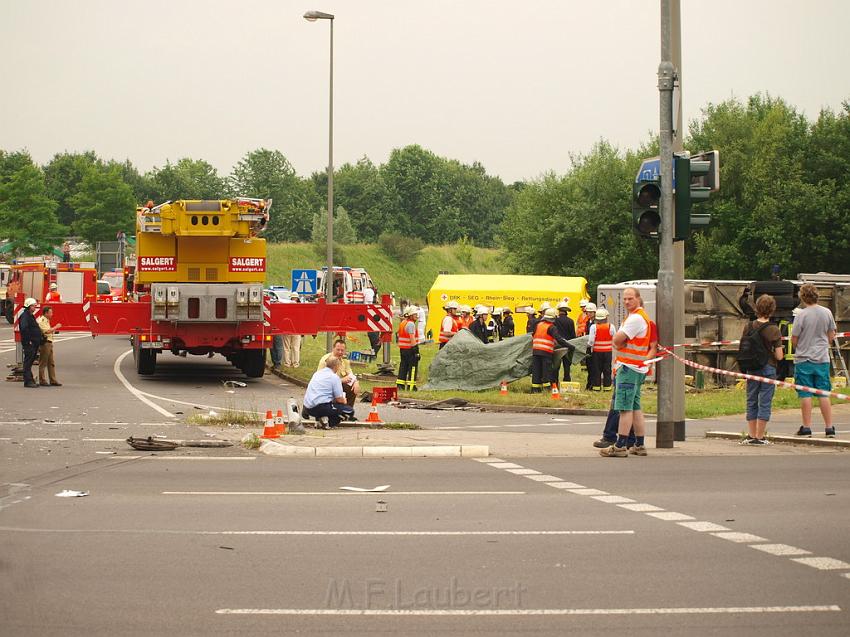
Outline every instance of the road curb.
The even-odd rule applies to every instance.
[[[451,457],[480,458],[489,456],[489,445],[441,445],[419,446],[323,446],[319,447],[288,445],[273,441],[264,441],[260,448],[260,452],[266,455],[282,457],[357,458],[409,458],[413,457],[430,458],[446,458]]]
[[[768,435],[764,436],[768,441],[812,446],[850,448],[850,440],[845,440],[833,438],[798,437],[799,436],[777,435]],[[738,441],[742,439],[741,433],[717,431],[709,431],[705,433],[705,438],[733,440]]]

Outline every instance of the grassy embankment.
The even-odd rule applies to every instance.
[[[382,252],[377,245],[344,246],[348,264],[358,267],[365,267],[373,278],[381,293],[394,292],[397,299],[408,298],[421,304],[439,271],[454,273],[502,273],[506,270],[501,264],[498,251],[474,248],[469,263],[458,260],[454,246],[426,246],[415,259],[406,264],[396,261]],[[444,391],[405,393],[408,397],[433,400],[457,397],[478,403],[505,404],[547,407],[556,406],[607,410],[610,394],[583,392],[565,395],[566,399],[556,402],[547,395],[530,395],[530,377],[510,384],[508,396],[501,396],[497,389],[478,392]],[[269,245],[269,284],[290,285],[292,268],[320,268],[323,260],[309,243]],[[745,412],[745,390],[731,389],[708,389],[700,392],[688,390],[686,398],[686,417],[691,418],[704,418]],[[302,380],[308,381],[324,351],[325,338],[307,337],[303,339],[301,368],[284,370]],[[420,347],[419,386],[425,385],[430,364],[437,351],[437,345],[426,345]],[[799,403],[794,390],[777,389],[774,400],[774,409],[798,408]],[[642,399],[646,413],[656,413],[657,403],[656,386],[647,386]],[[364,350],[370,347],[365,334],[350,334],[349,350]],[[584,386],[586,377],[581,368],[575,366],[571,378]],[[377,369],[374,364],[354,365],[356,373],[372,373]],[[364,390],[393,383],[360,381]],[[398,349],[392,347],[392,361],[398,367]]]

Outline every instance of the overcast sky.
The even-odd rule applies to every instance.
[[[335,0],[0,0],[0,53],[3,87],[0,103],[0,149],[28,149],[38,163],[46,163],[56,152],[92,149],[102,158],[129,159],[142,171],[185,157],[208,160],[225,175],[246,152],[261,147],[281,150],[303,177],[327,166],[329,23],[304,21],[302,14],[311,8],[334,14],[335,166],[367,156],[377,164],[385,162],[392,149],[416,142],[440,155],[467,162],[478,161],[508,182],[569,169],[569,154],[586,152],[602,137],[622,148],[636,147],[658,128],[657,69],[660,57],[658,0]],[[837,110],[850,96],[850,2],[843,0],[682,0],[684,116],[691,121],[706,104],[765,91],[783,98],[814,119],[823,106]]]

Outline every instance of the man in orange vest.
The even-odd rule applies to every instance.
[[[532,380],[531,393],[541,393],[546,386],[557,381],[557,370],[553,370],[552,364],[555,347],[565,347],[571,352],[575,347],[562,338],[554,324],[557,314],[555,309],[550,308],[544,311],[543,317],[535,327],[532,343]]]
[[[45,298],[45,303],[61,303],[61,296],[58,290],[58,285],[55,283],[51,283],[49,286],[49,291]]]
[[[622,301],[629,314],[623,325],[613,338],[613,345],[616,350],[615,365],[616,369],[614,407],[619,413],[618,435],[616,443],[612,446],[601,449],[599,453],[605,457],[625,457],[629,455],[646,456],[645,437],[645,425],[640,402],[642,384],[649,369],[646,363],[651,357],[651,321],[641,306],[641,298],[638,289],[628,287],[623,292]],[[628,450],[627,443],[630,430],[633,425],[635,432],[635,446]]]
[[[589,302],[585,299],[581,299],[579,303],[580,308],[580,312],[576,327],[576,335],[580,337],[587,334],[588,315],[586,311],[586,307]]]
[[[446,303],[443,309],[446,311],[446,316],[442,319],[439,337],[439,348],[442,349],[449,340],[458,332],[461,327],[460,318],[456,315],[459,307],[458,302],[453,300]]]
[[[404,390],[415,391],[415,375],[419,357],[417,330],[418,307],[411,304],[406,307],[404,314],[397,333],[397,341],[400,352],[400,364],[396,383],[398,390]]]
[[[613,346],[613,336],[617,329],[608,322],[609,312],[603,307],[596,312],[594,324],[590,326],[588,338],[588,349],[592,352],[593,362],[592,366],[593,374],[591,381],[591,390],[596,391],[611,391],[612,352]]]

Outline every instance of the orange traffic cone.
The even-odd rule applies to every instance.
[[[504,396],[508,395],[508,387],[506,381],[502,381],[500,385],[500,395]]]
[[[266,439],[271,439],[280,438],[279,434],[275,426],[274,421],[271,410],[267,410],[265,418],[264,427],[264,431],[261,438]]]
[[[558,383],[552,383],[551,396],[549,397],[553,400],[559,400],[560,398],[560,393],[558,385]]]
[[[275,428],[278,433],[282,435],[286,433],[286,422],[284,418],[282,410],[279,409],[274,419]]]
[[[375,398],[373,398],[369,413],[366,422],[375,423],[383,423],[378,413],[377,404]]]

